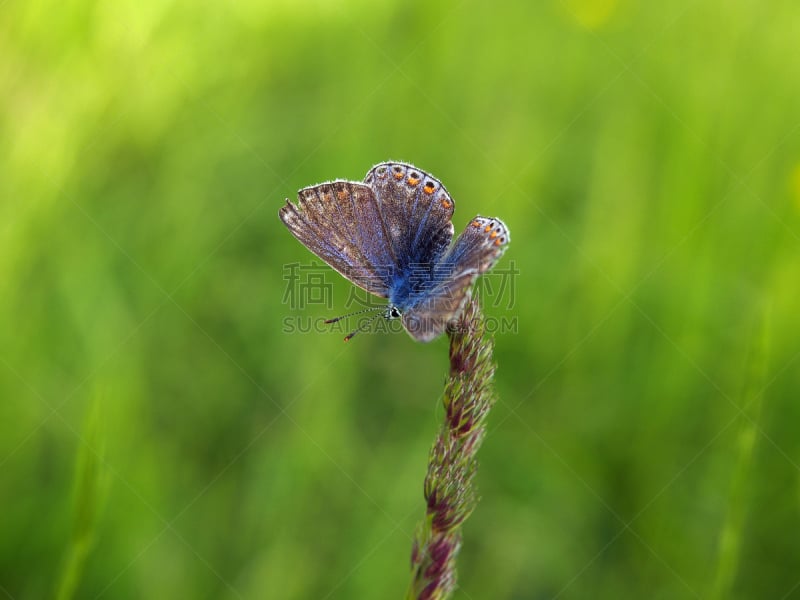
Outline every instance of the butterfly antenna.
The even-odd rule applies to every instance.
[[[353,338],[356,334],[367,329],[372,322],[381,315],[375,315],[368,320],[346,336],[345,335],[344,341],[346,342]]]
[[[384,310],[380,307],[371,307],[333,318],[325,320],[324,323],[327,324],[331,324],[350,317],[356,315],[371,311]]]

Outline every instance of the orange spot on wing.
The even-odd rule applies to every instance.
[[[487,232],[491,231],[492,227],[492,224],[490,224],[485,227],[484,231]]]
[[[420,179],[418,178],[409,177],[407,181],[409,185],[414,186],[415,186],[419,183]]]
[[[434,189],[435,189],[433,184],[429,183],[424,186],[424,191],[429,194],[433,193]]]
[[[399,180],[403,178],[403,173],[400,171],[395,171],[394,174],[395,179]]]
[[[480,227],[480,225],[481,225],[479,221],[476,220],[472,222],[472,226],[475,227]]]
[[[443,199],[441,203],[441,204],[445,209],[449,209],[452,205],[452,204],[449,200],[445,199]]]
[[[344,190],[340,190],[337,192],[337,196],[340,201],[343,201],[347,196],[347,192]]]
[[[491,235],[490,233],[490,238],[496,238],[498,234],[496,231],[492,231]]]
[[[500,239],[495,240],[494,245],[496,246],[500,246],[502,242],[502,238]]]

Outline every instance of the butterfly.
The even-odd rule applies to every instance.
[[[456,320],[466,303],[477,276],[489,270],[503,254],[510,240],[509,230],[500,219],[476,216],[452,244],[454,229],[451,219],[456,205],[440,181],[412,165],[398,162],[385,162],[377,165],[368,172],[363,182],[338,180],[300,189],[296,205],[288,199],[279,212],[280,218],[294,236],[312,252],[354,284],[379,297],[388,298],[388,305],[377,315],[389,320],[400,319],[407,332],[417,341],[428,342],[441,334]],[[345,337],[346,342],[364,328],[360,328]],[[344,317],[328,320],[333,323]]]

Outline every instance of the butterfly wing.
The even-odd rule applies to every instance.
[[[402,313],[402,324],[411,337],[420,342],[428,342],[442,334],[450,322],[454,321],[465,305],[470,295],[471,289],[477,276],[477,272],[465,272],[441,282],[424,298],[415,305]]]
[[[418,341],[427,342],[442,334],[448,325],[457,319],[468,299],[474,282],[478,275],[489,270],[502,255],[510,240],[509,230],[500,219],[477,216],[467,227],[434,267],[434,276],[428,287],[412,298],[409,307],[403,311],[402,322],[409,334]]]
[[[365,182],[375,192],[390,240],[392,254],[396,257],[399,270],[399,279],[418,266],[433,264],[446,249],[452,240],[453,232],[452,219],[455,203],[439,180],[410,164],[395,162],[385,162],[375,166],[366,175]]]
[[[460,269],[475,269],[479,274],[488,271],[501,257],[510,241],[510,233],[507,227],[500,219],[476,216],[467,226],[442,260],[443,264],[448,265],[455,273]]]
[[[365,184],[345,181],[335,181],[302,189],[298,193],[298,201],[296,205],[288,200],[279,213],[280,218],[294,236],[312,252],[353,283],[379,297],[387,297],[396,276],[397,262],[392,243],[379,203],[372,188]]]

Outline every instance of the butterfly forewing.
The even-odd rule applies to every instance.
[[[394,275],[396,262],[377,201],[371,188],[363,184],[343,181],[337,181],[303,189],[299,192],[297,206],[288,201],[280,211],[280,217],[294,236],[310,250],[353,283],[378,296],[384,297],[388,295]]]
[[[386,162],[373,167],[365,178],[365,183],[373,189],[378,200],[394,254],[398,260],[398,266],[401,271],[411,265],[435,262],[452,240],[453,230],[451,219],[455,204],[444,187],[437,179],[411,165],[403,163]]]

